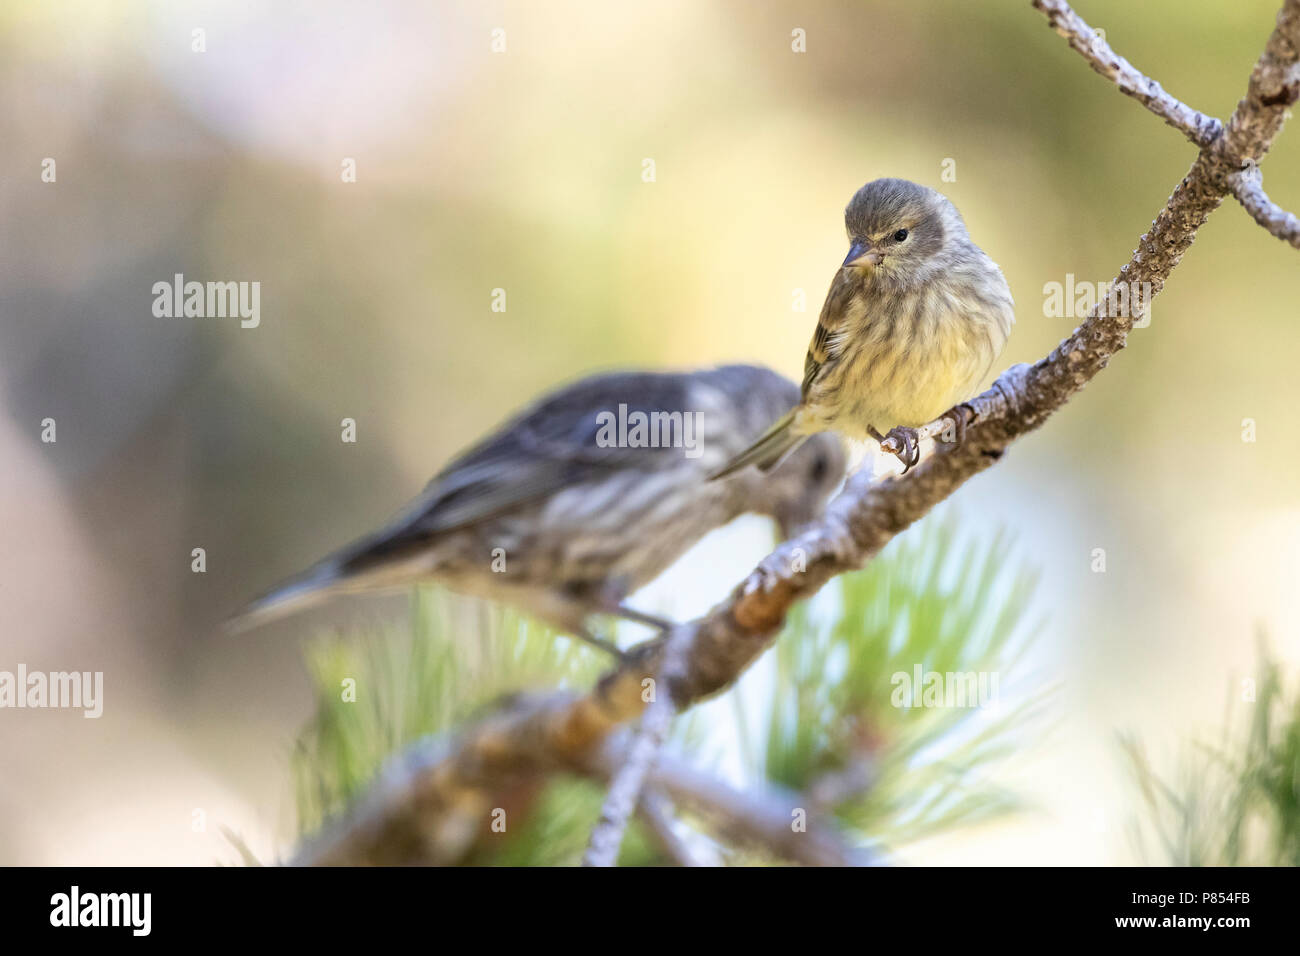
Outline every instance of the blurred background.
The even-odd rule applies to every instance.
[[[270,856],[293,838],[288,752],[313,700],[302,645],[316,633],[405,614],[402,600],[351,602],[234,639],[218,624],[252,595],[390,516],[451,456],[540,392],[595,370],[760,361],[797,379],[822,296],[844,253],[843,205],[865,180],[892,174],[940,188],[961,208],[974,238],[1004,269],[1018,304],[1018,322],[1001,365],[1039,358],[1078,323],[1045,310],[1045,284],[1108,281],[1193,160],[1193,147],[1089,69],[1025,2],[666,0],[657,4],[386,2],[10,2],[0,6],[0,203],[4,226],[0,273],[0,669],[104,671],[104,712],[0,710],[0,863],[209,863],[228,854],[222,826]],[[1035,681],[1056,688],[1053,732],[999,781],[1028,795],[1031,811],[914,847],[909,863],[1123,863],[1133,859],[1124,826],[1132,798],[1115,735],[1138,732],[1156,753],[1218,720],[1234,680],[1251,672],[1261,627],[1285,665],[1300,662],[1300,429],[1295,412],[1297,255],[1229,203],[1210,220],[1125,352],[1073,403],[957,495],[946,515],[976,537],[1006,530],[1038,575]],[[1227,118],[1272,27],[1278,0],[1081,0],[1076,9],[1131,61],[1194,107]],[[717,601],[770,546],[770,530],[756,518],[711,536],[641,603],[688,615]],[[189,280],[260,281],[262,321],[154,317],[152,286],[179,273]],[[1287,209],[1300,207],[1300,129],[1285,132],[1263,166],[1268,193]],[[340,442],[341,419],[357,421],[357,442]],[[57,421],[57,443],[40,441],[44,418]],[[197,547],[206,549],[206,573],[190,570]]]

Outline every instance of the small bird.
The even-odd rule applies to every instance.
[[[971,241],[960,213],[948,199],[935,190],[902,179],[884,178],[869,182],[855,194],[844,212],[850,249],[829,290],[806,357],[800,402],[750,447],[710,477],[723,478],[753,464],[769,470],[810,435],[832,429],[852,439],[896,440],[906,471],[920,460],[916,429],[951,411],[960,440],[969,412],[957,404],[971,397],[1005,344],[1014,321],[1014,301],[998,265]]]
[[[705,479],[799,398],[798,386],[769,368],[733,365],[690,373],[621,372],[590,377],[549,394],[450,463],[394,522],[333,554],[250,605],[230,622],[238,632],[296,611],[336,593],[401,589],[423,581],[439,581],[452,590],[512,604],[605,650],[618,651],[587,629],[588,617],[604,612],[664,628],[670,623],[626,606],[624,598],[660,574],[704,534],[749,511],[772,516],[786,535],[816,518],[845,472],[845,454],[837,438],[822,436],[768,474],[753,472],[719,484]]]

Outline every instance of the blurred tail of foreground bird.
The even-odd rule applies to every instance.
[[[403,589],[419,580],[418,576],[403,574],[399,564],[386,568],[387,573],[367,573],[364,566],[373,549],[380,544],[375,535],[362,539],[316,563],[305,571],[283,582],[271,591],[247,605],[227,622],[227,630],[232,633],[241,633],[309,609],[323,603],[334,595],[353,591],[378,593]]]
[[[230,622],[230,630],[242,631],[311,606],[334,594],[402,589],[423,581],[437,581],[456,591],[513,604],[578,637],[600,643],[586,628],[589,616],[604,612],[650,623],[666,623],[628,607],[623,600],[667,568],[704,534],[747,512],[770,515],[787,534],[817,517],[845,471],[845,458],[837,438],[821,435],[767,473],[752,471],[720,483],[705,479],[799,398],[795,384],[763,367],[735,365],[691,373],[614,373],[587,378],[546,396],[449,464],[405,511],[383,528],[358,540],[252,603]]]

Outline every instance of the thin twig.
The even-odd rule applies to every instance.
[[[840,836],[827,813],[811,799],[769,784],[759,793],[743,792],[685,763],[664,755],[651,773],[652,786],[665,790],[679,806],[689,809],[702,818],[719,837],[732,844],[747,847],[807,866],[855,867],[872,865],[877,861],[868,850],[852,846]]]
[[[1243,170],[1232,175],[1230,182],[1232,193],[1256,222],[1274,236],[1300,249],[1300,218],[1284,210],[1269,199],[1262,186],[1262,175],[1257,165],[1251,163]]]
[[[1047,15],[1052,28],[1069,42],[1070,46],[1083,55],[1095,71],[1115,83],[1119,90],[1138,101],[1202,149],[1219,137],[1223,128],[1220,120],[1197,111],[1166,92],[1161,86],[1113,51],[1106,41],[1061,0],[1034,0],[1034,6]]]
[[[668,800],[658,789],[647,787],[643,792],[636,813],[650,832],[660,849],[679,866],[688,867],[704,866],[695,856],[673,827],[673,812]]]
[[[591,834],[583,866],[606,867],[615,865],[627,824],[640,797],[647,776],[666,739],[677,709],[673,701],[672,684],[678,677],[690,636],[675,630],[668,635],[662,652],[659,678],[654,684],[654,695],[644,713],[637,733],[619,770],[615,773],[598,821]]]

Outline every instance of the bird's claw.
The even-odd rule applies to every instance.
[[[868,432],[880,443],[882,451],[896,456],[904,464],[904,475],[920,461],[919,436],[917,429],[904,426],[896,426],[883,436],[871,428]],[[968,426],[976,415],[970,406],[961,404],[950,409],[941,417],[947,426],[935,437],[937,441],[958,446],[964,443]]]
[[[904,426],[895,426],[885,435],[885,440],[882,444],[882,450],[895,455],[904,465],[903,475],[912,469],[920,461],[919,438],[916,429]]]

